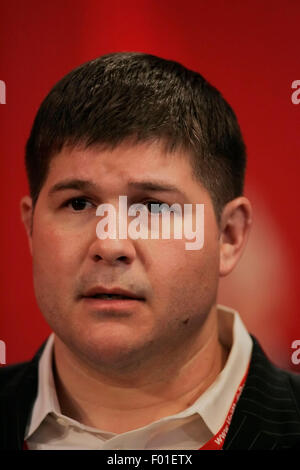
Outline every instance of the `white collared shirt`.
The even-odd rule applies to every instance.
[[[25,433],[25,439],[29,449],[38,450],[50,450],[59,449],[63,450],[78,449],[119,450],[136,449],[140,450],[153,449],[159,450],[166,449],[198,449],[219,431],[224,422],[237,390],[247,369],[252,351],[252,340],[245,327],[238,313],[234,310],[224,306],[217,305],[220,341],[230,350],[225,366],[207,390],[190,406],[184,410],[174,415],[165,417],[140,428],[119,434],[104,431],[84,425],[77,421],[62,414],[56,392],[52,368],[54,332],[49,337],[39,362],[38,394]]]

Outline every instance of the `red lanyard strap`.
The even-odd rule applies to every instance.
[[[226,436],[228,432],[234,411],[239,398],[243,390],[248,373],[249,365],[248,366],[246,372],[235,394],[234,398],[227,415],[224,423],[220,429],[207,443],[202,446],[199,450],[222,450]]]

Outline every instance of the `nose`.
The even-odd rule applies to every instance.
[[[136,257],[136,251],[134,243],[131,239],[122,239],[118,238],[114,239],[108,238],[103,240],[95,237],[89,248],[89,255],[90,259],[94,262],[104,261],[109,264],[115,264],[118,262],[127,264],[131,264]]]

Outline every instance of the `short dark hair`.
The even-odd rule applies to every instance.
[[[199,180],[210,194],[218,221],[224,204],[243,194],[244,178],[246,163],[246,149],[235,114],[220,92],[199,74],[174,61],[143,53],[133,52],[108,53],[71,71],[56,84],[43,101],[35,118],[29,139],[26,146],[26,170],[34,206],[48,173],[50,160],[66,146],[83,145],[87,147],[99,144],[112,149],[130,137],[135,142],[157,140],[163,142],[166,153],[172,153],[178,149],[188,151],[195,178]]]

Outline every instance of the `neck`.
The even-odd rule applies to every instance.
[[[227,359],[228,351],[219,341],[216,310],[208,316],[199,336],[189,345],[185,344],[179,354],[167,357],[144,364],[140,368],[118,377],[103,373],[85,363],[77,356],[56,336],[54,344],[54,376],[57,394],[62,413],[86,425],[110,432],[121,433],[144,426],[161,418],[178,413],[192,404],[214,381],[223,368]]]

